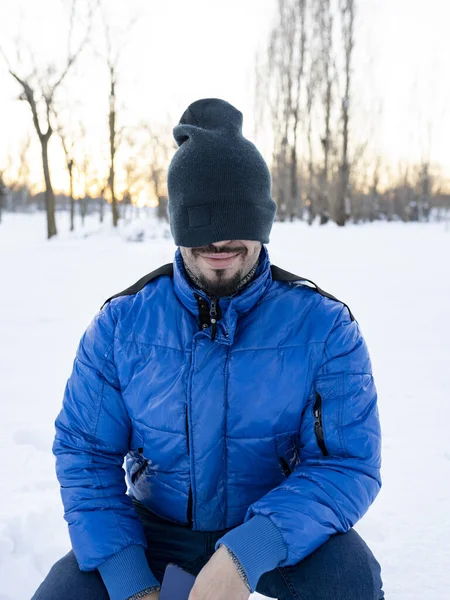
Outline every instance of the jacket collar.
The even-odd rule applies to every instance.
[[[259,258],[259,264],[253,280],[231,296],[219,297],[219,303],[222,313],[221,321],[228,334],[228,339],[233,340],[237,316],[249,312],[263,295],[270,284],[272,280],[269,258],[267,248],[263,244]],[[194,294],[201,295],[210,305],[210,299],[204,291],[194,286],[185,269],[180,249],[178,248],[175,254],[174,265],[174,291],[181,302],[197,319],[199,315],[198,303]]]

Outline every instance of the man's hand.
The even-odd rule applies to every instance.
[[[225,547],[221,546],[213,555],[200,572],[193,587],[189,596],[189,600],[248,600],[250,593],[247,587],[243,581]]]
[[[159,600],[160,593],[158,590],[157,592],[153,592],[143,597],[141,600]]]

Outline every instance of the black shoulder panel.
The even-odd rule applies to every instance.
[[[173,263],[169,263],[164,265],[143,277],[134,284],[126,289],[118,293],[107,299],[104,303],[101,308],[102,308],[109,302],[113,299],[122,296],[126,296],[135,294],[142,289],[149,283],[153,280],[160,276],[167,275],[173,278]]]
[[[291,282],[305,282],[309,284],[321,295],[332,300],[339,302],[345,306],[348,310],[350,315],[351,320],[354,321],[355,319],[348,305],[339,300],[334,296],[328,293],[323,290],[312,281],[308,279],[298,276],[282,269],[274,265],[271,265],[272,277],[273,280]]]
[[[160,276],[167,275],[173,278],[173,263],[168,263],[144,276],[131,286],[107,299],[102,306],[102,308],[113,299],[122,296],[134,295],[152,281]],[[272,279],[277,281],[294,282],[305,282],[309,284],[321,295],[330,299],[341,303],[348,309],[352,321],[356,320],[355,319],[349,307],[344,303],[332,295],[324,291],[311,280],[296,275],[271,264]]]

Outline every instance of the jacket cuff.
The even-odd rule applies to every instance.
[[[243,524],[232,530],[219,539],[215,546],[216,551],[220,545],[226,546],[233,554],[241,565],[245,573],[250,589],[254,592],[261,575],[276,568],[287,556],[287,548],[281,533],[268,517],[256,515]]]
[[[161,585],[151,571],[146,558],[145,552],[143,547],[139,545],[132,545],[112,556],[98,567],[99,572],[107,589],[110,600],[125,600],[144,590]]]

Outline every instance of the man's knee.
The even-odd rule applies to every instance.
[[[284,600],[288,598],[302,598],[328,600],[383,600],[380,566],[365,542],[353,529],[347,533],[335,535],[310,555],[296,565],[290,567],[278,569],[265,574],[259,582],[258,591],[264,594]]]
[[[108,600],[109,596],[98,572],[84,572],[80,571],[77,561],[72,551],[71,551],[54,564],[47,576],[32,598],[32,600],[60,600],[64,597],[64,600]]]
[[[367,600],[381,600],[384,596],[382,591],[381,568],[368,546],[355,530],[351,530],[344,534],[338,534],[334,536],[311,556],[311,560],[315,560],[313,555],[317,554],[319,568],[321,562],[323,569],[330,576],[329,584],[337,586],[343,598]]]

